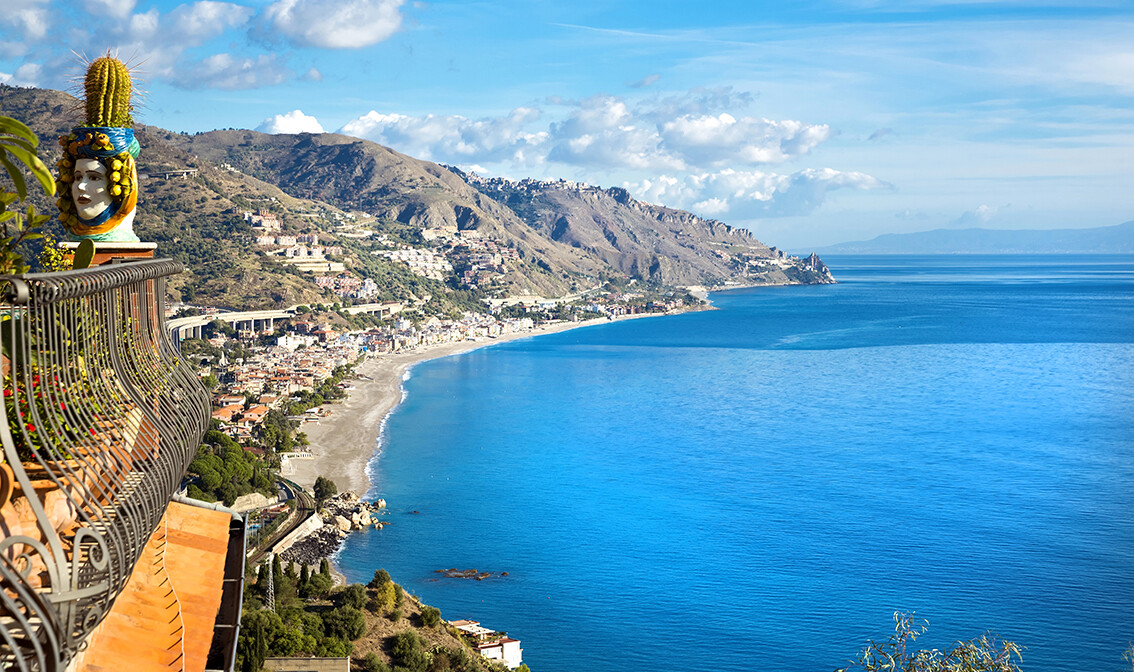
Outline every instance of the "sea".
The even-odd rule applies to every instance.
[[[940,648],[990,632],[1024,646],[1023,670],[1117,672],[1131,667],[1122,654],[1134,637],[1134,256],[1048,256],[832,256],[826,260],[839,284],[740,289],[710,294],[714,310],[609,323],[504,343],[420,364],[404,380],[404,399],[388,419],[369,469],[373,496],[387,499],[389,527],[352,534],[336,559],[351,582],[367,582],[378,567],[449,619],[473,619],[522,641],[523,659],[535,672],[620,671],[828,671],[844,665],[872,639],[883,641],[893,632],[894,612],[913,612],[929,624],[917,647]],[[452,568],[492,573],[482,580],[447,578],[436,572]]]

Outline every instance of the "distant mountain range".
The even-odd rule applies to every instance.
[[[135,128],[143,148],[139,163],[141,193],[136,231],[145,240],[159,243],[159,254],[185,262],[189,272],[174,280],[173,290],[202,303],[244,308],[336,301],[334,296],[314,283],[313,275],[287,266],[255,246],[255,234],[241,214],[250,210],[269,210],[283,222],[283,233],[317,233],[321,242],[343,248],[342,262],[351,273],[377,281],[383,300],[428,295],[452,300],[464,310],[484,297],[464,291],[455,278],[439,281],[413,276],[406,266],[373,254],[379,243],[347,233],[342,222],[364,220],[376,235],[428,248],[437,231],[473,232],[517,253],[491,291],[497,294],[563,296],[610,281],[632,279],[663,287],[738,284],[806,284],[832,281],[819,261],[787,257],[754,238],[749,231],[679,210],[638,202],[624,188],[602,188],[568,181],[508,180],[487,178],[407,156],[375,143],[337,134],[270,135],[248,130],[227,130],[187,135],[141,124]],[[40,156],[50,165],[60,156],[56,138],[78,123],[79,101],[62,92],[0,85],[0,111],[27,123],[41,139]],[[55,209],[41,199],[46,212]]]
[[[848,242],[820,248],[814,251],[821,254],[1100,254],[1134,254],[1134,220],[1118,225],[1085,229],[1009,230],[975,228],[965,229],[939,229],[922,232],[899,234],[885,234],[868,241]]]

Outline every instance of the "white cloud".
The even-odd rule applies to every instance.
[[[705,112],[723,105],[742,105],[751,99],[750,95],[727,88],[695,89],[684,94],[651,99],[635,105],[620,97],[602,94],[579,100],[549,99],[551,105],[566,107],[566,116],[540,127],[541,111],[532,107],[518,108],[506,116],[474,120],[456,115],[411,116],[373,111],[343,126],[340,132],[378,142],[417,157],[463,165],[472,162],[489,163],[507,161],[516,166],[531,166],[550,162],[603,171],[630,170],[656,173],[717,169],[725,165],[739,167],[779,163],[806,155],[831,135],[830,127],[790,120],[780,121],[723,113],[712,115]],[[663,116],[681,110],[678,116]]]
[[[17,86],[38,86],[42,71],[42,67],[38,64],[30,63],[25,63],[18,68],[14,73],[6,73],[0,72],[0,83]]]
[[[973,210],[966,211],[958,218],[950,222],[950,226],[959,228],[964,227],[978,227],[988,223],[997,213],[999,208],[985,204],[982,204]]]
[[[226,53],[222,53],[208,57],[175,72],[171,79],[176,86],[189,89],[200,88],[214,88],[228,90],[248,89],[279,84],[287,80],[290,73],[278,60],[275,55],[261,55],[255,58],[238,58]]]
[[[47,9],[41,5],[47,5],[47,0],[7,0],[4,10],[0,14],[0,21],[16,26],[23,33],[22,38],[26,40],[38,40],[46,37],[49,22]]]
[[[111,20],[104,17],[91,20],[92,28],[89,34],[75,30],[69,37],[68,46],[79,53],[102,54],[109,49],[135,68],[135,73],[145,80],[164,80],[183,88],[211,88],[240,89],[275,84],[285,80],[290,74],[276,55],[263,55],[253,58],[236,57],[226,53],[215,53],[206,47],[203,57],[188,58],[189,51],[204,47],[229,31],[245,26],[255,13],[255,9],[232,3],[209,0],[199,1],[180,5],[165,14],[154,8],[134,14],[123,20]],[[55,78],[71,69],[71,63],[53,63]],[[98,28],[100,20],[105,25],[103,29]]]
[[[90,14],[95,15],[105,14],[111,17],[119,19],[129,16],[136,4],[136,0],[88,0],[84,6]]]
[[[263,121],[255,130],[265,133],[276,134],[322,133],[324,129],[315,117],[304,114],[301,110],[297,109],[289,113],[276,115]]]
[[[695,89],[685,94],[648,101],[633,108],[624,100],[615,96],[599,95],[573,103],[575,108],[565,120],[550,127],[552,145],[547,159],[564,163],[601,168],[619,167],[659,171],[679,171],[692,167],[711,168],[726,165],[758,165],[782,162],[807,154],[831,135],[830,127],[795,121],[775,121],[752,117],[735,117],[727,112],[714,115],[704,113],[722,106],[747,104],[750,95],[724,89]]]
[[[171,28],[167,33],[175,42],[192,45],[200,45],[220,35],[227,29],[243,25],[250,19],[254,12],[252,8],[225,2],[217,2],[210,0],[201,0],[190,5],[180,5],[168,14],[168,22]]]
[[[694,165],[753,164],[779,163],[808,153],[830,136],[830,128],[825,125],[811,125],[796,121],[774,121],[749,117],[737,119],[726,112],[717,116],[695,115],[681,116],[662,125],[661,136],[669,150]]]
[[[475,120],[457,115],[429,115],[418,117],[396,114],[384,114],[372,111],[344,125],[339,132],[377,142],[413,156],[442,162],[465,163],[470,161],[487,162],[504,160],[526,163],[532,158],[529,151],[542,145],[546,140],[546,134],[526,132],[523,127],[539,118],[540,112],[534,108],[522,107],[514,110],[505,117]]]
[[[805,169],[789,174],[726,169],[717,172],[686,175],[682,177],[664,176],[651,180],[623,184],[639,199],[677,208],[686,208],[705,216],[719,217],[725,215],[739,220],[807,214],[822,206],[828,192],[838,189],[860,190],[886,188],[890,186],[874,177],[860,172],[842,172],[829,169]]]
[[[547,156],[548,160],[569,164],[603,168],[625,167],[646,170],[682,170],[686,167],[681,160],[668,154],[660,145],[660,138],[654,128],[635,119],[626,103],[621,99],[611,96],[599,95],[581,101],[567,119],[550,126],[551,146]]]
[[[732,86],[711,87],[696,87],[684,92],[643,100],[636,108],[636,114],[659,125],[677,117],[685,115],[710,115],[720,112],[735,111],[751,104],[755,97],[749,92],[735,90]]]
[[[402,16],[399,10],[405,0],[278,0],[265,9],[264,15],[269,24],[277,31],[298,45],[331,48],[359,48],[379,43],[394,34],[401,26]]]
[[[154,39],[158,34],[160,22],[160,14],[156,9],[152,9],[146,12],[132,15],[127,23],[127,33],[130,39],[137,41],[146,41]],[[166,40],[174,40],[175,36],[166,36]]]
[[[1056,65],[1056,71],[1068,80],[1080,83],[1106,86],[1128,93],[1134,92],[1134,51],[1121,48],[1100,52],[1095,49],[1086,48],[1084,53],[1078,53],[1068,56],[1060,65]]]

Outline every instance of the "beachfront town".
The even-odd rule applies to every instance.
[[[350,367],[370,357],[406,352],[434,345],[492,340],[502,336],[531,332],[538,324],[547,324],[547,312],[535,312],[536,317],[497,317],[486,314],[467,313],[458,320],[418,316],[418,321],[405,317],[396,317],[384,325],[356,331],[319,318],[338,314],[331,311],[316,312],[307,310],[281,322],[266,321],[266,328],[236,330],[221,319],[221,314],[201,331],[203,339],[183,339],[182,348],[199,367],[199,375],[212,387],[214,408],[212,415],[220,431],[245,445],[255,445],[259,428],[270,411],[301,400],[294,395],[316,391],[342,367]],[[570,321],[675,311],[686,306],[683,299],[641,301],[643,294],[608,292],[572,306]],[[330,411],[317,407],[307,409],[305,416],[289,418],[300,421],[326,416]],[[556,303],[535,300],[527,308],[546,311],[561,309]],[[398,315],[404,306],[390,301],[384,307],[388,314]],[[172,307],[171,313],[199,312],[185,305]],[[348,383],[338,382],[339,389],[349,389]]]

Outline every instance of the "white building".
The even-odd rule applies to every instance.
[[[512,670],[522,665],[522,650],[520,646],[521,641],[505,636],[501,636],[497,632],[481,626],[479,622],[467,620],[449,621],[449,624],[470,635],[477,641],[475,648],[485,659],[502,661]]]
[[[488,660],[499,660],[503,662],[511,669],[517,668],[522,662],[522,651],[519,640],[505,637],[498,639],[479,643],[476,647],[479,653]]]
[[[287,335],[278,337],[276,345],[294,352],[300,345],[311,347],[319,341],[316,337],[304,335]]]

